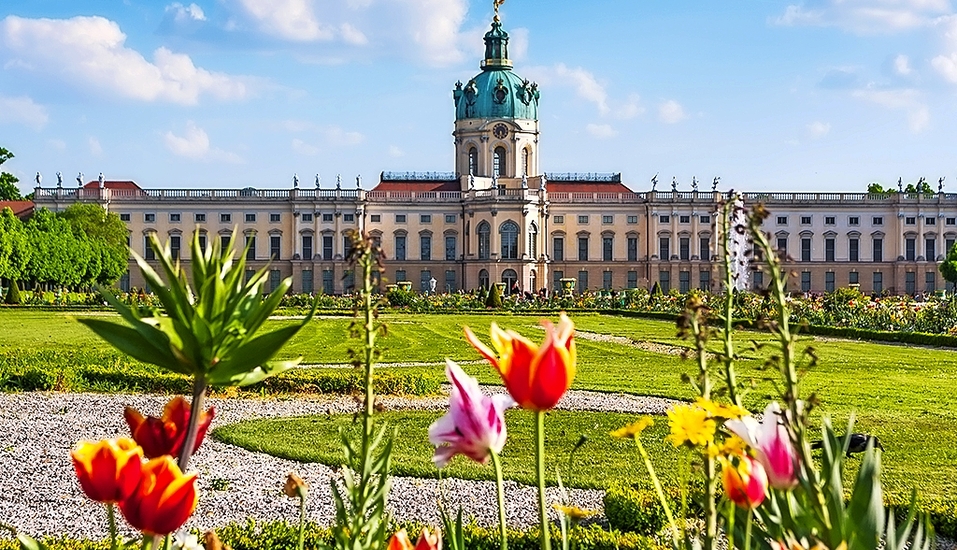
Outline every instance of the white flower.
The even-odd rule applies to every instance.
[[[203,545],[199,541],[197,536],[188,532],[185,528],[182,528],[174,534],[172,548],[178,550],[205,550]]]

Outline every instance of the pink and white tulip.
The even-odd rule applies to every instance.
[[[481,392],[477,380],[469,376],[454,362],[447,360],[446,374],[452,384],[449,412],[429,427],[429,442],[437,447],[432,461],[439,467],[444,467],[456,454],[462,454],[474,461],[484,464],[488,462],[491,453],[500,454],[506,440],[506,429],[504,421],[504,410],[515,403],[509,395],[500,394],[489,397]]]
[[[726,497],[739,507],[747,509],[754,509],[765,500],[768,483],[768,479],[765,470],[760,463],[746,456],[723,459],[722,464],[723,481]]]
[[[782,421],[781,411],[777,402],[772,402],[766,408],[760,423],[751,416],[738,420],[728,420],[724,425],[742,439],[754,450],[756,458],[764,468],[771,486],[776,489],[787,490],[794,488],[797,484],[796,467],[798,460],[797,452]]]

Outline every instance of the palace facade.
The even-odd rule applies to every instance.
[[[620,174],[561,174],[539,171],[539,86],[516,75],[508,55],[508,36],[497,17],[485,37],[485,57],[475,78],[454,84],[454,171],[415,173],[383,172],[373,190],[336,182],[335,187],[301,188],[297,178],[291,189],[144,189],[130,181],[93,181],[79,188],[35,188],[35,205],[58,211],[78,201],[97,203],[118,214],[130,229],[130,247],[148,260],[153,258],[147,235],[157,233],[188,268],[188,242],[197,231],[202,242],[220,238],[224,244],[238,231],[240,244],[247,244],[250,269],[270,264],[270,287],[291,276],[294,292],[346,293],[353,287],[347,263],[350,230],[366,231],[378,239],[386,255],[384,275],[388,282],[412,281],[415,288],[427,292],[435,278],[437,290],[451,292],[502,282],[511,290],[557,289],[561,278],[575,278],[577,290],[648,288],[658,281],[663,288],[720,290],[719,207],[726,194],[719,191],[634,191],[622,182]],[[792,291],[821,292],[855,284],[865,293],[927,293],[946,287],[936,267],[957,239],[957,194],[759,193],[742,193],[745,204],[763,202],[771,213],[764,226],[779,248],[787,252]],[[132,260],[129,273],[119,283],[124,289],[146,286]],[[765,286],[765,275],[759,270],[752,274],[751,286]]]

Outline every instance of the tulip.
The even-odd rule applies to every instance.
[[[436,448],[433,460],[438,467],[444,467],[456,454],[462,454],[474,461],[484,464],[488,463],[491,453],[500,454],[506,440],[506,429],[504,421],[504,410],[513,404],[512,400],[509,396],[500,394],[490,397],[481,392],[477,380],[469,376],[454,362],[447,360],[446,374],[452,385],[449,412],[429,427],[429,440]]]
[[[142,449],[130,438],[121,438],[114,440],[104,440],[96,442],[81,441],[71,453],[73,463],[81,488],[88,497],[97,502],[111,504],[123,501],[133,493],[140,479],[143,455]]]
[[[181,396],[176,396],[167,403],[160,418],[152,416],[145,417],[132,407],[125,407],[124,416],[129,426],[134,440],[143,448],[143,452],[146,457],[151,459],[165,455],[178,456],[185,442],[190,418],[190,404]],[[197,429],[196,442],[191,452],[195,452],[200,446],[214,415],[214,411],[212,407],[205,412],[201,413]]]
[[[413,546],[405,529],[401,529],[391,537],[387,550],[441,550],[441,540],[438,532],[432,534],[427,528],[423,528],[422,532],[416,544]]]
[[[760,463],[747,456],[743,456],[734,461],[727,459],[722,459],[722,469],[725,492],[729,500],[739,507],[748,509],[752,509],[761,504],[765,497],[768,484],[767,476],[763,467]]]
[[[128,523],[148,536],[164,536],[175,531],[181,527],[195,510],[198,502],[198,494],[195,486],[196,474],[183,474],[171,456],[166,455],[151,460],[143,465],[140,482],[135,491],[119,505],[122,512]]]
[[[545,411],[554,408],[571,385],[576,372],[576,353],[573,339],[574,327],[572,322],[563,312],[557,327],[547,320],[541,321],[547,334],[540,348],[513,331],[503,331],[495,323],[491,324],[490,334],[495,353],[481,342],[469,328],[465,327],[465,334],[469,342],[498,370],[509,393],[521,408],[537,411]]]
[[[797,486],[796,465],[798,461],[797,452],[782,421],[781,412],[778,402],[772,402],[766,407],[760,424],[752,417],[745,417],[740,420],[730,420],[725,423],[726,427],[746,442],[754,451],[757,459],[764,468],[772,487],[781,490],[788,490]]]

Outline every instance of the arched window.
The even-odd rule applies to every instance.
[[[514,292],[518,292],[517,281],[518,280],[516,271],[512,269],[506,269],[502,274],[502,282],[505,283],[505,294],[511,294]]]
[[[507,221],[500,226],[501,246],[501,259],[518,259],[518,247],[519,227],[514,221]]]
[[[522,165],[523,175],[527,176],[530,175],[530,171],[529,160],[530,156],[528,147],[522,150]]]
[[[482,221],[477,228],[478,238],[478,255],[479,259],[490,259],[490,239],[491,229],[488,222]]]
[[[529,281],[528,292],[536,292],[537,286],[537,275],[535,270],[530,270],[529,277]]]
[[[537,239],[538,229],[536,224],[532,222],[529,227],[528,236],[528,240],[526,249],[528,253],[529,258],[533,260],[537,258]],[[534,291],[534,286],[530,288]]]
[[[489,288],[489,274],[486,269],[482,269],[479,273],[479,286],[482,288]]]
[[[493,174],[499,177],[505,176],[504,170],[506,157],[506,151],[504,147],[499,146],[494,149],[493,162]]]
[[[470,175],[478,175],[477,171],[478,153],[476,147],[471,147],[468,152],[468,169]]]

